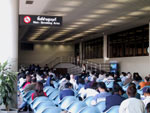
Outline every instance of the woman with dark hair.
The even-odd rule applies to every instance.
[[[107,90],[107,88],[104,82],[102,82],[98,83],[97,87],[98,85],[98,90],[100,93],[96,95],[93,99],[91,103],[91,105],[95,105],[101,101],[105,101],[106,97],[111,95]]]
[[[33,101],[36,97],[43,96],[47,96],[45,92],[43,90],[43,83],[39,82],[37,82],[36,84],[35,91],[36,92],[31,95],[31,97]]]

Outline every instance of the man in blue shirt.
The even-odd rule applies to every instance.
[[[72,90],[73,86],[70,82],[68,82],[65,84],[65,88],[64,89],[60,91],[60,100],[61,100],[66,96],[74,96],[74,91]]]

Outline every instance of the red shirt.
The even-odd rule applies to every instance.
[[[28,82],[23,86],[23,90],[28,84],[32,84],[29,82]]]
[[[33,101],[34,99],[34,94],[36,93],[32,93],[31,97],[32,99]],[[44,91],[44,95],[47,96],[47,95]]]

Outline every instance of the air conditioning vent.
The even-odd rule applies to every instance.
[[[31,4],[29,5],[33,4],[33,1],[29,0],[28,0],[26,2],[26,4]]]

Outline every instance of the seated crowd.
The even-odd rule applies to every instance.
[[[50,86],[54,88],[59,90],[59,101],[63,100],[64,97],[69,96],[76,96],[81,101],[89,97],[93,97],[90,104],[93,106],[97,105],[100,101],[105,101],[106,106],[103,112],[104,112],[111,108],[112,106],[119,105],[119,113],[145,113],[145,108],[149,113],[150,109],[150,86],[150,75],[146,76],[143,81],[142,77],[137,73],[138,72],[132,74],[129,72],[122,72],[121,74],[117,73],[110,73],[102,71],[100,72],[87,72],[87,73],[84,71],[79,75],[68,74],[64,75],[56,75],[55,72],[46,65],[42,68],[38,65],[30,65],[29,67],[20,69],[20,73],[18,75],[18,86],[23,89],[26,94],[28,92],[32,90],[36,91],[31,94],[31,97],[33,101],[36,97],[43,96],[47,96],[46,91],[45,93],[43,89],[48,86]],[[19,111],[25,109],[28,103],[24,100],[21,105],[19,107]],[[58,83],[58,87],[54,83]],[[139,92],[142,91],[142,93]]]

